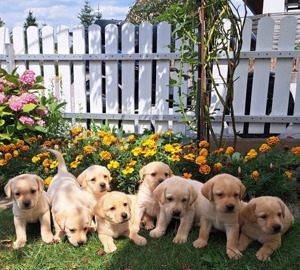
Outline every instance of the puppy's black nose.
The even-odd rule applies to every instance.
[[[77,246],[81,246],[86,242],[83,241],[81,241],[77,243],[79,245]]]
[[[101,184],[100,182],[100,187],[103,188],[107,187],[106,186],[106,184],[102,182]]]
[[[231,212],[232,211],[234,210],[235,206],[233,204],[230,204],[226,205],[227,210]]]
[[[27,201],[23,202],[23,204],[25,208],[29,208],[31,203],[29,202],[31,201]]]
[[[122,220],[126,220],[128,216],[127,213],[123,212],[121,215],[121,217],[124,219]]]
[[[280,224],[276,224],[272,226],[274,234],[275,233],[276,233],[280,232],[281,228],[281,225]]]
[[[179,217],[181,213],[181,211],[179,210],[174,210],[173,213],[174,218],[175,217]]]

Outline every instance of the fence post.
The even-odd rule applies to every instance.
[[[5,44],[6,58],[6,68],[8,73],[11,73],[15,67],[15,55],[14,51],[13,46],[12,44]]]

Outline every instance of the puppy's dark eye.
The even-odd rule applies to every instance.
[[[155,177],[156,176],[156,172],[154,172],[150,174],[152,175],[150,176]]]
[[[184,203],[187,202],[187,199],[182,199],[183,204]]]
[[[86,231],[89,229],[86,227],[84,227],[83,230]]]
[[[221,197],[224,195],[221,193],[217,193],[216,196]]]
[[[110,210],[113,211],[115,210],[115,207],[111,207]]]
[[[16,197],[20,196],[20,194],[18,191],[16,194],[15,192],[15,196],[18,196]]]
[[[104,175],[104,178],[107,179],[108,177],[108,175]]]
[[[89,181],[94,182],[96,181],[96,178],[93,178]]]
[[[236,193],[235,192],[234,197],[239,197],[239,195],[240,194]]]
[[[169,173],[165,173],[165,177],[168,177],[169,175]]]
[[[168,200],[166,201],[172,202],[173,199],[170,197],[166,199]]]
[[[268,217],[265,215],[261,215],[260,218],[265,219]]]
[[[70,229],[68,230],[72,233],[75,233],[76,229]]]
[[[278,217],[281,217],[282,215],[282,213],[278,213]]]
[[[128,204],[126,203],[124,203],[125,208]]]
[[[31,190],[31,193],[34,194],[36,193],[36,190]]]

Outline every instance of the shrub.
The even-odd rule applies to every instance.
[[[198,144],[181,134],[174,134],[170,131],[156,134],[147,131],[141,136],[133,135],[124,136],[121,130],[111,130],[106,126],[97,127],[93,126],[92,130],[87,130],[81,127],[72,127],[69,138],[46,140],[41,136],[33,137],[28,139],[29,145],[21,140],[15,144],[1,145],[0,150],[2,154],[0,158],[0,177],[3,186],[10,178],[21,173],[37,173],[44,179],[47,186],[57,171],[57,160],[47,151],[40,152],[39,146],[52,147],[58,147],[63,152],[69,171],[77,177],[84,169],[93,164],[99,164],[107,167],[111,171],[113,188],[127,193],[135,193],[140,182],[139,171],[144,165],[152,161],[158,160],[169,164],[174,174],[189,179],[194,179],[204,182],[219,173],[228,173],[240,178],[247,188],[245,199],[255,196],[268,195],[278,196],[282,198],[293,197],[295,193],[294,188],[295,178],[299,177],[297,169],[300,163],[300,147],[287,148],[278,146],[280,141],[278,137],[270,137],[266,142],[256,149],[252,149],[244,156],[230,147],[210,151],[208,141],[202,141]]]

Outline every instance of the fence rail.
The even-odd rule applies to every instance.
[[[182,116],[167,100],[172,99],[179,103],[178,87],[169,87],[169,78],[176,78],[176,73],[172,73],[172,66],[178,67],[180,55],[170,51],[169,45],[172,41],[170,24],[163,22],[154,27],[147,22],[137,26],[126,23],[119,28],[115,25],[109,25],[102,29],[97,25],[93,25],[86,29],[81,26],[75,26],[72,30],[65,26],[58,27],[56,31],[51,26],[46,26],[41,29],[32,26],[27,29],[26,38],[22,27],[15,27],[10,35],[8,28],[0,27],[0,67],[10,70],[17,66],[19,74],[29,68],[39,75],[43,75],[46,89],[52,89],[58,98],[66,100],[65,118],[80,118],[83,124],[85,120],[94,119],[97,124],[109,119],[111,125],[121,125],[126,133],[142,133],[145,128],[152,129],[159,132],[171,129],[177,132],[190,133],[187,126],[182,120]],[[294,59],[300,56],[300,51],[295,50],[295,37],[298,26],[296,17],[287,16],[281,19],[277,49],[273,49],[274,19],[265,17],[258,21],[255,52],[250,50],[252,27],[252,20],[246,19],[243,35],[243,44],[239,65],[236,71],[234,101],[235,120],[238,132],[243,135],[279,134],[289,132],[300,133],[300,78],[298,73],[296,83],[291,83]],[[212,93],[210,110],[215,112],[214,129],[219,130],[222,119],[220,113],[222,106],[220,98],[216,93]],[[226,93],[226,88],[217,69],[214,73],[219,83],[219,90],[223,98]],[[228,134],[232,133],[231,118],[226,116],[227,130]],[[189,82],[184,81],[181,90],[184,94],[189,92]],[[223,61],[221,68],[223,76],[227,76],[227,61]],[[270,64],[276,60],[276,69],[274,73],[270,73]],[[249,73],[249,63],[252,63],[254,72]],[[221,64],[224,57],[221,53],[218,57]],[[180,40],[176,40],[176,46],[180,47]],[[183,97],[187,107],[187,99]]]

